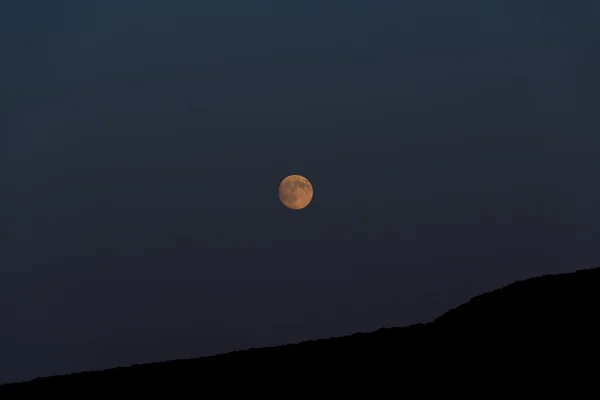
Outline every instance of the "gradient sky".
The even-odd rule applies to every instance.
[[[196,1],[118,0],[7,1],[0,4],[0,382],[131,364],[190,357],[425,322],[483,292],[531,276],[594,267],[600,264],[600,2],[592,1],[311,0],[294,3],[277,0]],[[276,196],[280,179],[294,172],[308,177],[316,189],[312,205],[297,213],[282,206]]]

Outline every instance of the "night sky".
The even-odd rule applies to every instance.
[[[209,355],[240,349],[287,343],[428,321],[476,295],[527,277],[594,267],[600,264],[600,7],[599,1],[314,0],[298,2],[275,0],[164,1],[152,0],[5,1],[0,5],[0,382],[133,364]],[[278,199],[278,182],[289,174],[304,174],[315,188],[313,203],[299,212],[285,208]]]

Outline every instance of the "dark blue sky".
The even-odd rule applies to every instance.
[[[593,267],[600,264],[600,50],[600,4],[596,1],[379,1],[321,0],[299,2],[255,1],[22,1],[0,2],[0,382],[279,344],[426,321],[482,292],[531,276]],[[313,203],[302,212],[289,211],[278,202],[278,181],[294,172],[308,177],[316,188]]]

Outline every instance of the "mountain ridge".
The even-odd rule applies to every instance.
[[[480,340],[485,339],[539,337],[556,342],[569,335],[577,336],[580,341],[600,336],[600,326],[596,311],[600,301],[600,267],[567,273],[545,275],[516,281],[503,287],[475,296],[465,303],[449,310],[432,321],[403,327],[381,328],[372,332],[359,332],[352,335],[311,340],[278,346],[247,349],[204,357],[133,365],[100,371],[87,371],[63,375],[37,378],[29,381],[0,385],[0,389],[13,388],[55,387],[67,385],[85,385],[128,384],[155,379],[175,379],[181,382],[191,380],[200,374],[206,376],[280,368],[306,362],[313,366],[313,370],[343,367],[364,368],[373,368],[373,362],[382,358],[391,359],[400,353],[405,360],[417,363],[419,358],[441,357],[439,351],[451,351],[457,354],[457,350],[449,348],[442,350],[441,341],[428,341],[426,346],[420,339],[424,337],[468,338],[474,335]],[[461,346],[474,346],[465,341]]]

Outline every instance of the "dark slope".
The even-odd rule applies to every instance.
[[[325,339],[284,346],[249,350],[202,358],[141,365],[98,372],[90,372],[37,379],[30,382],[2,386],[0,390],[12,388],[48,389],[65,385],[92,384],[146,385],[150,382],[196,382],[201,376],[204,381],[221,376],[233,377],[237,372],[245,375],[309,367],[310,373],[333,371],[340,368],[350,368],[356,371],[369,372],[378,366],[383,369],[393,364],[399,365],[398,359],[412,371],[441,363],[452,351],[454,358],[470,344],[487,351],[501,342],[522,341],[523,336],[535,338],[543,346],[552,341],[555,345],[565,338],[575,338],[580,341],[600,337],[600,326],[596,306],[600,304],[600,268],[565,274],[544,276],[516,282],[500,289],[476,297],[427,324],[419,324],[401,328],[382,329],[371,333],[361,333],[345,337]],[[423,342],[423,336],[446,338],[441,340]],[[448,338],[453,341],[448,345]]]
[[[586,270],[580,270],[574,273],[543,276],[517,282],[496,290],[473,298],[468,302],[446,313],[434,321],[433,325],[437,333],[486,334],[523,334],[544,332],[548,336],[562,335],[566,333],[563,328],[567,327],[572,331],[588,334],[600,330],[597,307],[600,303],[600,268]]]

